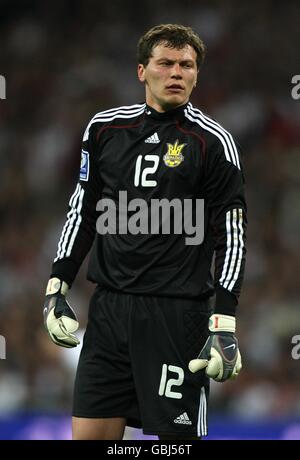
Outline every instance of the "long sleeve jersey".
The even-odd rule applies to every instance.
[[[216,293],[215,313],[234,314],[242,284],[245,262],[246,206],[244,192],[244,180],[239,149],[229,132],[189,103],[161,114],[146,104],[125,106],[97,113],[88,124],[83,137],[79,181],[69,203],[69,212],[60,238],[51,276],[59,277],[71,286],[82,262],[92,247],[88,271],[88,279],[106,288],[126,293],[184,298],[206,298]],[[189,229],[194,229],[201,224],[203,236],[196,244]],[[212,274],[212,263],[214,254],[214,272]],[[159,210],[153,217],[153,209]]]

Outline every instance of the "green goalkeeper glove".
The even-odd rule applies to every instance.
[[[235,317],[221,314],[214,314],[210,317],[209,324],[209,329],[211,333],[199,354],[197,359],[191,360],[189,363],[189,370],[194,373],[200,370],[205,369],[207,376],[219,382],[234,378],[238,375],[242,367],[241,356],[238,347],[238,342],[235,336],[236,322]]]
[[[44,306],[44,323],[47,331],[52,341],[56,344],[68,348],[76,347],[80,342],[78,338],[74,334],[79,326],[75,313],[66,300],[65,296],[68,290],[68,284],[57,278],[51,278],[48,283],[46,293],[46,298]]]

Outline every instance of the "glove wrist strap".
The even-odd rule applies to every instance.
[[[209,330],[212,332],[228,332],[235,333],[236,327],[236,318],[233,316],[226,315],[220,314],[213,314],[209,319]]]
[[[65,282],[55,277],[50,279],[47,285],[46,294],[47,295],[51,295],[55,294],[59,292],[65,296],[67,293],[69,288],[66,282]]]

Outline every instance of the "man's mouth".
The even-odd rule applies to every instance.
[[[167,90],[174,92],[178,92],[183,91],[183,87],[181,85],[177,84],[173,84],[168,86],[167,85]]]

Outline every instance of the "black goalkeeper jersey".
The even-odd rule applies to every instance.
[[[231,135],[215,121],[190,104],[182,106],[164,113],[159,113],[145,104],[126,106],[101,112],[95,115],[87,126],[83,140],[79,181],[69,203],[69,210],[58,246],[57,256],[54,261],[52,275],[64,280],[71,286],[82,262],[93,245],[88,270],[88,279],[109,289],[134,294],[189,298],[200,298],[209,297],[216,291],[216,312],[232,314],[237,303],[244,272],[245,251],[246,207],[244,193],[244,181],[239,150]],[[154,227],[151,227],[152,203],[163,203],[165,211],[170,206],[169,232],[163,231],[164,222],[155,215]],[[203,232],[201,243],[196,244],[182,221],[192,216],[191,226],[201,221]],[[197,220],[197,200],[204,205],[204,219]],[[214,252],[214,277],[211,271]],[[179,211],[181,217],[174,223]]]

